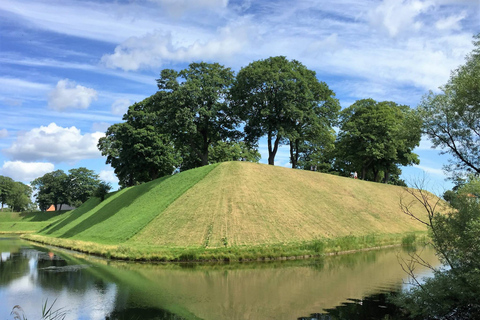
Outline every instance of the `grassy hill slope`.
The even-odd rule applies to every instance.
[[[79,208],[73,211],[64,219],[53,226],[41,231],[40,234],[47,236],[97,242],[104,244],[116,244],[124,242],[142,229],[187,190],[197,183],[217,166],[212,165],[155,180],[138,186],[127,188],[113,194],[101,203],[98,198],[92,198]]]
[[[44,229],[36,236],[27,236],[34,240],[81,250],[120,257],[151,259],[162,259],[165,252],[173,253],[167,259],[189,259],[184,251],[199,250],[208,251],[217,248],[230,257],[237,253],[231,248],[263,248],[270,248],[263,256],[280,256],[283,247],[294,245],[296,249],[306,250],[299,252],[319,251],[314,242],[348,238],[389,237],[395,235],[397,241],[408,232],[425,231],[425,227],[403,214],[399,207],[399,200],[404,190],[399,187],[318,173],[244,162],[228,162],[195,169],[116,192],[100,203],[98,199],[91,199],[78,209],[66,214],[65,218]],[[391,243],[374,241],[351,247],[334,244],[336,251]],[[88,247],[101,245],[87,250],[82,242],[89,242]],[[423,214],[421,208],[417,206],[418,214]]]
[[[55,222],[63,217],[64,211],[58,212],[34,212],[30,213],[8,212],[0,212],[0,233],[22,233],[35,232],[40,230]]]
[[[128,241],[131,243],[174,246],[199,246],[218,247],[226,245],[250,245],[310,240],[320,238],[333,238],[351,235],[356,236],[371,234],[401,233],[424,230],[423,226],[403,214],[398,205],[403,189],[395,186],[369,182],[313,172],[242,162],[228,162],[220,165],[201,181],[190,189],[158,216],[138,234]]]

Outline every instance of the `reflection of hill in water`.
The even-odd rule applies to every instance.
[[[0,287],[12,286],[24,278],[42,289],[35,294],[40,299],[37,305],[47,293],[55,298],[59,295],[58,306],[67,307],[85,305],[89,308],[80,312],[87,315],[93,304],[111,319],[127,319],[129,314],[140,319],[152,318],[157,319],[295,319],[328,309],[340,311],[355,307],[350,305],[340,306],[349,299],[359,299],[383,291],[400,290],[405,275],[397,262],[397,253],[402,252],[399,248],[330,257],[314,260],[219,264],[146,264],[109,261],[82,255],[54,254],[25,248],[13,254],[0,265]],[[433,250],[426,250],[423,257],[435,265],[436,261]],[[38,306],[29,306],[31,310],[38,310]]]
[[[170,310],[187,318],[196,317],[207,319],[292,319],[338,306],[349,299],[361,299],[365,296],[383,291],[400,290],[406,276],[398,263],[397,254],[401,249],[366,252],[342,256],[327,257],[323,260],[266,263],[228,265],[224,266],[187,265],[188,267],[180,265],[116,264],[119,271],[126,272],[122,278],[133,272],[136,276],[134,281],[128,280],[130,293],[127,304],[140,307],[155,307]],[[426,260],[435,263],[436,259],[433,250],[426,250],[423,255]]]

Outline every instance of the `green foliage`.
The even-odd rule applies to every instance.
[[[104,201],[105,198],[107,194],[108,194],[112,187],[110,184],[104,181],[101,181],[98,186],[94,193],[94,196],[100,198],[101,201]]]
[[[13,182],[11,190],[7,202],[9,206],[13,211],[20,212],[32,208],[32,204],[31,200],[32,190],[30,186],[26,185],[21,182]]]
[[[246,143],[242,141],[238,142],[228,141],[220,141],[213,146],[210,146],[209,155],[209,162],[214,163],[230,161],[240,161],[257,162],[260,160],[261,156],[256,148],[250,148]]]
[[[475,36],[475,49],[467,56],[466,63],[452,72],[449,80],[445,86],[441,87],[442,93],[438,94],[431,92],[423,97],[418,109],[423,121],[423,131],[430,139],[435,148],[442,148],[441,153],[450,153],[454,159],[445,168],[453,174],[467,172],[480,174],[480,168],[480,120],[480,33]]]
[[[85,202],[93,195],[95,191],[98,187],[100,183],[98,176],[95,172],[84,167],[69,170],[68,179],[66,183],[66,187],[68,194],[68,203],[76,208]]]
[[[367,179],[367,174],[372,173],[371,180],[378,182],[383,171],[385,183],[388,183],[390,173],[397,173],[399,165],[419,164],[418,156],[412,150],[419,145],[421,135],[420,120],[408,106],[398,105],[393,102],[377,102],[372,99],[357,100],[353,105],[341,112],[341,129],[336,144],[336,164],[342,171],[347,172],[360,171],[362,179]]]
[[[267,139],[269,156],[268,163],[273,165],[275,156],[280,144],[289,142],[291,149],[293,167],[296,167],[300,154],[306,150],[308,144],[321,144],[333,134],[331,126],[336,119],[340,106],[333,93],[325,83],[318,81],[314,71],[309,70],[299,62],[295,60],[290,61],[281,56],[255,61],[241,69],[231,90],[231,99],[235,106],[235,111],[245,123],[245,131],[247,142],[251,144],[257,144],[259,138],[266,135]]]
[[[49,206],[53,204],[57,210],[62,209],[58,206],[64,203],[68,203],[69,198],[67,191],[67,185],[68,177],[63,170],[56,170],[36,179],[31,182],[32,187],[37,191],[36,196],[36,200],[40,210],[45,211]]]
[[[1,209],[3,212],[4,205],[8,203],[7,202],[11,193],[13,187],[14,181],[10,177],[2,176],[0,174],[0,195]]]
[[[98,147],[102,154],[107,157],[106,163],[111,164],[119,180],[119,184],[124,187],[135,185],[139,183],[147,182],[172,173],[179,164],[179,156],[169,135],[161,133],[156,122],[157,120],[155,115],[152,111],[155,105],[163,103],[159,95],[155,95],[131,106],[123,118],[126,122],[115,124],[109,127],[105,137],[99,139]]]
[[[1,211],[4,212],[4,205],[8,205],[10,211],[16,211],[18,212],[34,208],[30,198],[32,193],[32,188],[26,185],[21,182],[17,182],[10,178],[5,176],[0,176],[0,193]]]
[[[412,290],[398,298],[397,302],[407,309],[413,316],[443,318],[468,318],[480,311],[480,243],[478,239],[480,232],[480,201],[471,192],[480,193],[480,179],[476,178],[460,189],[452,202],[453,206],[449,212],[443,214],[436,211],[436,207],[430,203],[422,191],[414,191],[418,196],[428,213],[428,220],[419,219],[428,226],[432,240],[432,244],[436,250],[442,263],[448,268],[445,269],[433,269],[435,277],[427,279],[424,283],[416,282],[416,286]],[[415,262],[422,263],[417,257],[413,257]],[[410,273],[414,271],[414,266],[409,266]]]
[[[159,91],[157,95],[162,96],[168,103],[156,106],[158,117],[162,124],[162,129],[174,139],[176,148],[181,152],[183,157],[182,170],[209,164],[209,150],[220,141],[234,140],[240,137],[240,133],[235,129],[238,124],[238,117],[232,113],[228,101],[228,93],[234,81],[234,71],[217,63],[191,63],[188,68],[179,72],[169,69],[162,70],[157,81]]]

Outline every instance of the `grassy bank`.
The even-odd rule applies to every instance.
[[[119,259],[169,261],[192,260],[251,260],[298,256],[306,256],[384,246],[406,244],[413,241],[406,235],[425,232],[425,226],[405,215],[399,208],[400,196],[405,196],[405,202],[411,200],[401,187],[369,182],[314,172],[243,162],[228,162],[198,168],[125,189],[109,195],[103,202],[96,198],[92,198],[79,208],[70,212],[33,235],[25,237],[35,241]],[[421,217],[424,213],[419,205],[410,209]]]
[[[46,227],[54,223],[63,218],[63,216],[67,211],[61,211],[59,212],[30,212],[26,213],[12,212],[0,212],[0,234],[17,234],[30,233],[37,232]]]
[[[31,234],[27,234],[21,237],[42,244],[55,246],[114,259],[138,261],[180,262],[185,261],[241,261],[287,259],[300,259],[323,255],[344,253],[393,246],[405,245],[409,246],[418,243],[424,243],[426,239],[426,232],[416,232],[404,234],[386,234],[378,235],[372,234],[364,236],[349,236],[330,239],[319,239],[308,241],[252,246],[239,246],[214,248],[196,247],[163,247],[148,245],[141,246],[128,244],[116,245],[107,245],[77,240],[61,239]]]

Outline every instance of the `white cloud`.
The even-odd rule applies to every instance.
[[[45,160],[56,163],[65,162],[74,162],[82,159],[97,158],[101,156],[100,152],[97,148],[98,139],[105,135],[101,132],[87,133],[82,135],[80,130],[73,126],[69,128],[58,127],[55,123],[51,123],[47,126],[42,126],[20,134],[10,148],[6,149],[5,152],[16,160],[28,161],[28,162],[41,160]]]
[[[419,169],[427,173],[438,176],[445,177],[446,177],[444,171],[441,169],[435,168],[419,165],[414,165],[414,167]]]
[[[416,19],[420,14],[425,12],[435,4],[431,1],[405,0],[385,0],[370,12],[370,20],[372,24],[387,32],[391,37],[395,37],[400,33],[407,31],[415,30],[417,31],[421,29],[423,23],[418,19]]]
[[[435,25],[437,29],[442,30],[460,30],[461,28],[460,24],[459,22],[465,18],[466,18],[466,12],[463,12],[458,15],[453,15],[443,19],[437,21]]]
[[[172,33],[167,33],[160,31],[149,33],[141,37],[132,37],[116,47],[113,54],[107,54],[102,57],[102,62],[109,68],[118,68],[129,71],[154,67],[160,67],[167,62],[189,62],[197,60],[212,61],[227,61],[243,50],[249,41],[250,28],[247,22],[243,19],[221,29],[212,37],[201,40],[197,40],[180,44],[173,38]]]
[[[115,115],[122,115],[126,113],[128,109],[128,107],[132,104],[130,100],[125,98],[121,98],[114,101],[111,107],[111,112]]]
[[[5,161],[1,170],[2,174],[11,178],[16,181],[20,181],[28,183],[37,178],[49,172],[54,171],[54,164],[46,162],[34,162],[12,161]]]
[[[0,138],[3,138],[8,137],[9,134],[7,129],[3,128],[5,129],[1,129],[0,132]]]
[[[60,111],[64,111],[71,108],[76,109],[87,109],[90,105],[93,100],[97,100],[98,96],[97,92],[93,89],[78,85],[75,82],[68,79],[64,79],[57,82],[56,88],[52,90],[49,94],[49,98],[48,103],[49,107],[55,110]]]
[[[118,184],[118,179],[115,174],[113,170],[102,170],[101,172],[100,170],[99,176],[101,180],[114,184]]]

